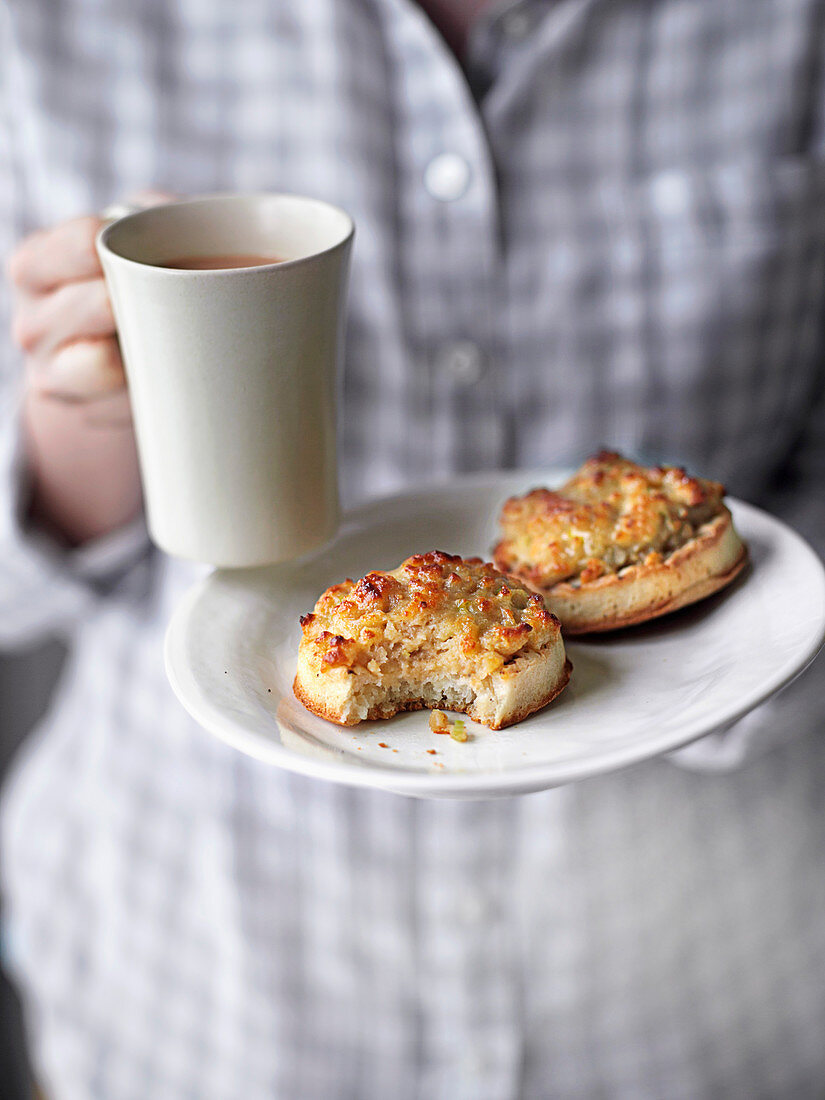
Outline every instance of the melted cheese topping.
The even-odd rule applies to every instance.
[[[723,510],[724,487],[716,482],[690,477],[681,467],[642,467],[611,452],[604,452],[588,460],[560,490],[536,489],[523,497],[507,500],[499,517],[504,538],[496,549],[496,562],[501,568],[515,572],[544,588],[564,580],[587,582],[630,565],[657,563],[693,538],[701,526]]]
[[[349,579],[326,590],[317,602],[313,613],[301,619],[304,635],[302,645],[312,646],[312,659],[319,669],[338,667],[365,668],[378,675],[390,661],[399,666],[437,661],[440,672],[484,677],[520,655],[539,650],[559,635],[559,621],[548,612],[541,597],[478,558],[464,559],[437,551],[409,558],[392,572],[370,572],[356,583]]]

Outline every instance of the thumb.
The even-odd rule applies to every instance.
[[[141,208],[145,208],[166,203],[175,201],[179,196],[173,193],[162,190],[149,188],[150,189],[143,189],[128,195],[125,201],[129,204]]]
[[[175,201],[178,196],[172,193],[154,189],[145,189],[130,194],[124,199],[111,204],[101,211],[101,218],[105,221],[113,221],[132,213],[154,206]]]

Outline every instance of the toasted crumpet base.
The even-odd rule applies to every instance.
[[[747,549],[734,529],[730,512],[726,509],[700,528],[695,537],[658,564],[629,566],[614,574],[603,575],[592,582],[576,585],[566,581],[544,588],[538,586],[524,573],[510,569],[511,573],[543,595],[547,606],[560,620],[565,634],[570,635],[609,631],[645,622],[701,600],[728,585],[747,564]]]
[[[560,636],[556,643],[541,652],[520,658],[488,678],[491,682],[485,695],[485,706],[480,707],[478,698],[467,705],[429,701],[416,694],[414,684],[409,687],[409,697],[402,702],[381,701],[371,708],[365,717],[347,717],[348,704],[353,688],[352,679],[344,669],[334,669],[320,675],[300,651],[293,690],[296,697],[307,709],[318,716],[341,726],[351,727],[363,722],[390,718],[401,712],[430,709],[437,705],[441,709],[463,714],[496,731],[516,723],[546,706],[562,692],[569,682],[572,666],[564,651]]]

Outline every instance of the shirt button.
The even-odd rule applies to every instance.
[[[484,357],[480,348],[470,340],[463,340],[447,345],[441,352],[438,359],[438,366],[440,371],[449,377],[454,384],[465,386],[473,385],[480,380],[484,372]]]
[[[689,210],[691,198],[688,184],[684,176],[679,171],[664,171],[653,177],[650,183],[652,202],[659,213],[669,216],[677,216],[685,214]]]
[[[463,157],[453,153],[442,153],[432,159],[425,169],[424,176],[424,184],[429,194],[434,198],[443,202],[450,202],[461,198],[467,191],[471,177],[470,165]]]

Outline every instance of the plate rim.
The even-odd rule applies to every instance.
[[[606,751],[593,760],[568,761],[531,764],[494,772],[412,772],[380,763],[356,764],[343,759],[326,761],[300,752],[234,724],[209,700],[183,655],[189,617],[205,592],[222,574],[236,575],[244,571],[215,569],[188,589],[176,605],[165,633],[163,652],[167,678],[179,702],[203,729],[229,746],[265,764],[308,777],[416,797],[442,797],[485,798],[539,791],[612,772],[682,748],[709,734],[732,725],[787,687],[811,665],[825,643],[825,617],[796,669],[765,679],[759,691],[747,697],[747,702],[712,728],[697,720],[698,729],[687,725],[684,735],[662,747],[624,745]],[[459,476],[372,498],[344,514],[336,537],[301,563],[330,552],[352,524],[368,524],[376,512],[391,503],[427,498],[437,491],[452,492],[462,488],[485,487],[518,479],[556,480],[567,471],[551,470],[497,471]],[[794,540],[816,565],[825,604],[825,565],[810,544],[783,520],[744,501],[729,496],[726,503],[773,525],[783,537]]]

